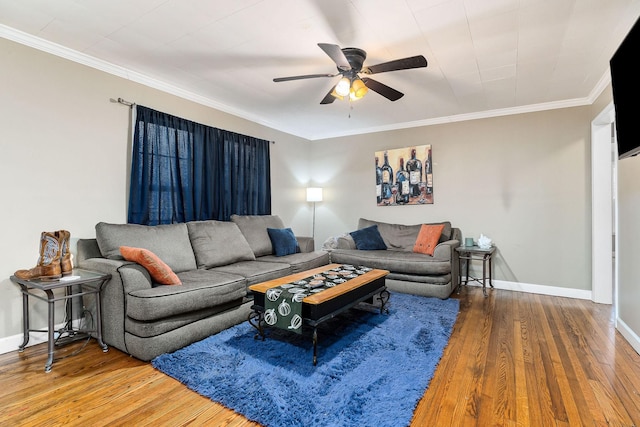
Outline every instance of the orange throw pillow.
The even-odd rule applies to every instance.
[[[412,251],[416,253],[421,253],[433,256],[434,251],[445,225],[446,224],[432,225],[423,224],[418,235],[416,242]]]
[[[135,262],[147,269],[153,280],[157,283],[165,285],[181,285],[182,283],[178,277],[167,264],[162,261],[157,255],[147,249],[121,246],[120,251],[125,260]]]

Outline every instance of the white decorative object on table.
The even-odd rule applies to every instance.
[[[484,249],[488,249],[492,247],[491,239],[481,234],[479,238],[477,240],[477,244],[479,248]]]

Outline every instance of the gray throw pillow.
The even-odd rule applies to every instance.
[[[255,260],[254,253],[245,238],[236,224],[232,222],[209,220],[211,221],[196,221],[187,223],[188,232],[196,259],[198,268],[210,268],[218,266],[227,265],[237,262]]]
[[[267,232],[267,228],[281,229],[286,227],[278,215],[250,215],[246,216],[236,215],[232,215],[231,219],[239,228],[249,244],[255,256],[257,257],[274,254],[271,240]]]

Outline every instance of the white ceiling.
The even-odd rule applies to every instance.
[[[188,98],[280,130],[312,140],[323,138],[591,103],[609,82],[608,61],[640,14],[640,0],[110,0],[0,0],[0,35]],[[371,91],[359,102],[338,101],[328,105],[318,104],[339,78],[321,78],[273,83],[273,77],[336,72],[335,63],[316,45],[321,42],[364,49],[367,53],[366,66],[415,55],[425,55],[429,67],[376,74],[373,78],[406,94],[394,103]]]

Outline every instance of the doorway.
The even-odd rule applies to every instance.
[[[613,304],[616,287],[617,273],[617,262],[615,257],[617,242],[616,236],[617,200],[617,153],[615,141],[614,125],[615,113],[613,102],[610,102],[592,122],[591,127],[591,167],[592,189],[592,300],[597,303]]]

